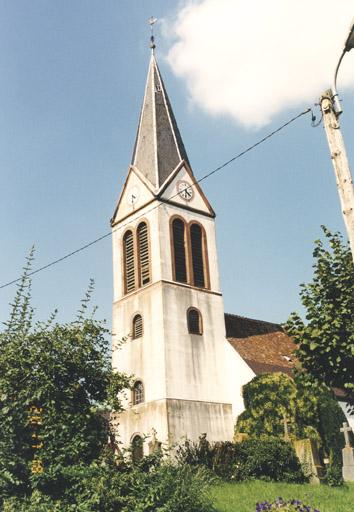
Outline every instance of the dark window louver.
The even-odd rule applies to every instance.
[[[150,282],[150,257],[149,252],[148,229],[146,222],[139,224],[137,232],[138,234],[139,273],[139,282],[140,286],[144,286]]]
[[[144,402],[144,390],[143,383],[140,381],[138,381],[134,383],[133,390],[133,405],[137,405]]]
[[[189,333],[194,334],[200,334],[202,333],[201,324],[201,319],[199,311],[198,311],[194,309],[190,309],[188,312],[188,319],[187,317],[188,323],[188,329]]]
[[[125,292],[128,293],[135,289],[135,272],[134,249],[134,243],[133,234],[131,231],[127,231],[124,236],[123,242],[124,248],[124,276]]]
[[[192,257],[193,282],[194,286],[203,288],[205,285],[204,267],[203,254],[203,235],[201,227],[197,224],[192,224],[190,228],[191,247]]]
[[[186,255],[185,244],[185,225],[182,220],[176,218],[173,222],[173,239],[174,259],[175,281],[186,283],[187,281]]]
[[[133,320],[133,339],[139,338],[142,337],[143,333],[143,323],[142,316],[140,315],[136,315]]]

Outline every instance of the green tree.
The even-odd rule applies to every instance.
[[[330,457],[332,463],[337,464],[341,459],[341,450],[344,445],[340,429],[345,417],[338,403],[333,397],[331,391],[324,385],[317,382],[307,373],[296,371],[293,379],[282,373],[277,373],[258,375],[243,387],[243,395],[246,410],[238,417],[235,431],[246,433],[253,437],[259,438],[261,436],[284,437],[284,419],[286,416],[290,438],[312,438],[318,442],[324,456]]]
[[[30,495],[34,488],[51,496],[61,496],[70,485],[66,469],[76,465],[89,464],[100,457],[106,448],[109,430],[108,410],[120,411],[118,393],[129,384],[125,375],[112,371],[110,350],[105,326],[92,318],[85,318],[92,289],[91,285],[76,320],[71,323],[62,325],[56,323],[54,314],[46,323],[34,322],[31,304],[31,286],[29,275],[32,257],[31,253],[16,295],[9,320],[0,336],[0,501],[6,497]]]
[[[339,387],[344,389],[348,397],[349,402],[353,405],[354,385],[354,269],[349,244],[344,243],[342,236],[338,233],[333,234],[326,228],[322,226],[327,242],[316,240],[313,255],[315,259],[313,279],[310,284],[302,284],[300,293],[301,301],[306,310],[306,322],[296,313],[292,313],[285,327],[288,333],[298,346],[296,355],[303,368],[312,374],[318,381],[326,383],[330,387]]]
[[[243,395],[245,410],[238,418],[236,428],[236,432],[240,432],[247,433],[252,436],[266,435],[284,437],[284,421],[285,417],[294,430],[296,415],[296,406],[297,390],[294,381],[286,375],[279,372],[270,374],[258,375],[243,387],[242,393]]]

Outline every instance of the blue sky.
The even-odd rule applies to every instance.
[[[49,0],[2,0],[0,4],[0,166],[2,178],[0,210],[1,236],[0,285],[17,277],[32,243],[36,246],[36,268],[109,231],[109,222],[130,161],[149,59],[147,19],[152,15],[162,18],[174,17],[178,5],[177,1]],[[344,232],[336,186],[323,127],[311,128],[309,116],[304,116],[277,136],[203,183],[203,188],[217,214],[217,235],[221,276],[226,312],[277,322],[284,321],[292,310],[300,310],[298,285],[311,279],[313,240],[321,236],[320,225]],[[165,59],[172,43],[170,39],[157,34],[157,58],[195,175],[199,177],[228,159],[306,107],[308,103],[281,112],[266,126],[260,129],[246,129],[225,115],[211,116],[192,103],[183,76],[176,77]],[[40,318],[45,319],[53,309],[59,308],[59,321],[71,321],[91,277],[96,284],[93,301],[98,307],[98,317],[110,321],[112,292],[111,241],[109,237],[86,251],[33,277],[33,303]],[[342,95],[345,112],[341,118],[349,158],[353,162],[354,118],[354,94],[346,89]],[[14,286],[0,290],[0,321],[6,320],[15,290]],[[354,56],[349,54],[344,58],[353,60]]]

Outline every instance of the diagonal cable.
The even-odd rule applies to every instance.
[[[311,108],[308,108],[290,119],[286,122],[265,136],[218,167],[207,173],[193,183],[189,188],[193,187],[215,174],[219,172],[232,163],[268,140],[282,130],[307,113],[311,112]],[[63,261],[83,251],[110,236],[117,230],[122,229],[130,223],[130,222],[125,223],[95,239],[67,254],[54,260],[47,264],[28,273],[28,277],[36,274],[54,266]],[[2,289],[12,285],[20,281],[23,277],[19,277],[0,285],[0,289]],[[137,220],[148,213],[161,206],[164,203],[158,203],[148,210],[145,210],[143,215],[138,216],[135,220]],[[179,192],[178,192],[167,199],[170,200],[179,195]]]

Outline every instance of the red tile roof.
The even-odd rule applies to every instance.
[[[226,336],[229,342],[240,355],[256,375],[277,372],[282,372],[292,376],[292,372],[296,360],[293,355],[296,346],[288,335],[282,329],[281,325],[264,321],[252,319],[236,315],[225,313]],[[345,390],[339,388],[331,388],[335,396],[339,401],[347,401]]]
[[[290,337],[285,333],[280,325],[230,314],[225,314],[226,335],[229,342],[241,356],[254,372],[258,374],[281,371],[291,376],[294,365],[294,358],[292,354],[296,347]]]

